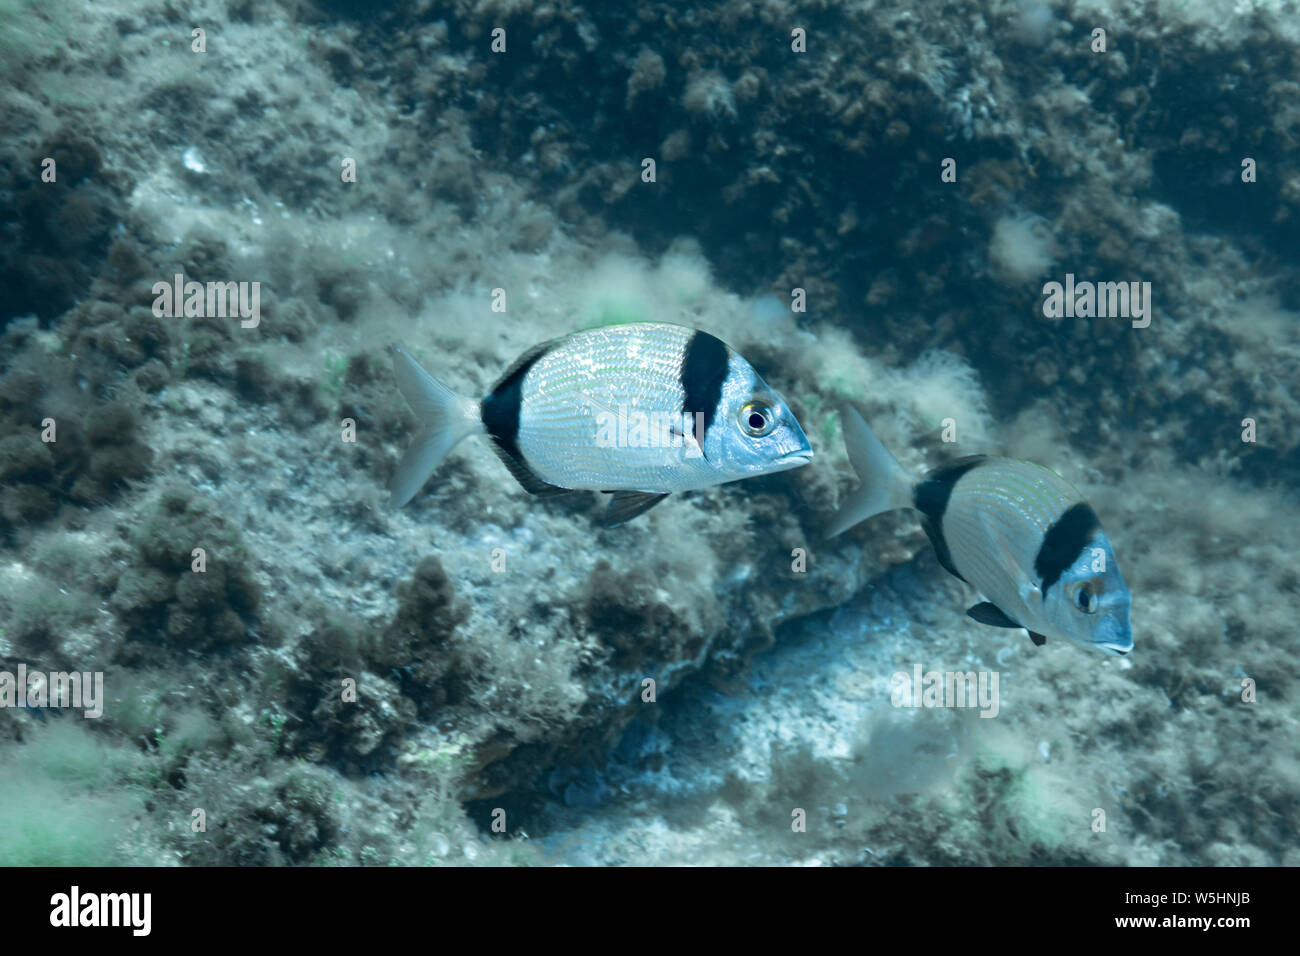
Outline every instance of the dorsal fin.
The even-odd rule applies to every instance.
[[[511,379],[520,373],[526,371],[535,361],[562,341],[567,335],[542,342],[530,347],[511,363],[494,384],[489,394],[497,392]]]
[[[933,520],[941,521],[956,482],[970,470],[989,458],[985,455],[972,455],[950,461],[933,469],[917,484],[914,495],[916,508]]]

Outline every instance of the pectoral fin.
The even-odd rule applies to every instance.
[[[655,493],[631,491],[614,491],[603,520],[604,526],[611,527],[621,524],[647,511],[668,496],[667,493]]]
[[[1024,631],[1036,646],[1043,646],[1046,640],[1045,635],[1029,630],[1011,619],[995,605],[986,601],[975,605],[967,610],[967,615],[978,622],[997,627],[1019,629]]]
[[[965,614],[978,622],[997,627],[1006,628],[1021,628],[1020,624],[1014,621],[992,603],[987,601],[974,605]]]

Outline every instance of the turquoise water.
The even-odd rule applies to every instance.
[[[1300,199],[1292,63],[1300,41],[1294,4],[1160,3],[1140,16],[1051,3],[863,4],[472,4],[231,4],[199,37],[162,3],[42,4],[0,21],[6,135],[0,158],[0,732],[9,773],[0,787],[0,863],[235,864],[1295,865],[1297,824],[1295,572]],[[785,399],[816,454],[809,465],[672,496],[620,527],[603,527],[604,494],[531,497],[477,435],[453,448],[409,505],[390,510],[387,486],[421,423],[399,391],[386,347],[397,342],[455,393],[481,399],[530,348],[578,329],[616,322],[674,322],[722,339]],[[1097,510],[1132,594],[1133,652],[1117,658],[968,619],[979,592],[943,571],[914,513],[883,514],[828,542],[822,531],[857,485],[839,422],[843,403],[854,402],[901,465],[915,475],[966,454],[1020,457],[1054,468]],[[928,674],[973,674],[996,700],[911,699]],[[79,706],[50,706],[60,674],[79,674]],[[225,826],[191,834],[192,810],[221,806]]]

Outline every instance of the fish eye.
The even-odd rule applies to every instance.
[[[742,407],[739,414],[739,423],[742,431],[748,436],[757,438],[765,436],[773,430],[776,423],[772,407],[761,401],[751,401]]]
[[[1089,587],[1085,586],[1079,588],[1076,594],[1076,601],[1079,608],[1085,613],[1095,613],[1097,609],[1098,603],[1094,594]]]

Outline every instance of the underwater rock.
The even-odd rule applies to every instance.
[[[1,829],[38,834],[5,858],[20,862],[304,863],[1081,864],[1295,863],[1300,801],[1286,737],[1295,705],[1294,490],[1300,478],[1297,232],[1300,203],[1295,18],[1283,5],[1182,3],[1106,10],[1109,51],[1089,47],[1095,4],[954,2],[937,18],[911,3],[525,4],[454,0],[438,9],[231,3],[243,54],[196,61],[149,12],[86,4],[71,35],[45,10],[0,28],[6,132],[0,168],[0,654],[111,672],[106,719],[59,769],[95,781],[96,792],[68,797],[68,837],[57,839],[66,784],[15,770]],[[689,494],[616,532],[598,527],[596,495],[540,503],[506,481],[487,448],[458,449],[402,514],[383,510],[383,488],[416,424],[393,385],[383,347],[403,340],[466,395],[485,395],[502,367],[529,346],[586,326],[637,321],[684,323],[727,338],[788,398],[818,456],[807,469]],[[827,543],[820,531],[852,486],[837,406],[856,401],[910,470],[981,452],[1043,461],[1089,494],[1124,558],[1139,654],[1100,664],[982,629],[952,611],[977,598],[939,570],[914,523],[883,517]],[[994,671],[1003,678],[998,719],[892,706],[889,683],[918,664],[937,672]],[[261,326],[215,316],[153,316],[150,289],[182,272],[190,280],[264,283]],[[1090,282],[1151,282],[1152,324],[1043,313],[1043,285],[1071,274]],[[27,769],[41,753],[30,713],[0,715],[4,766]],[[177,824],[199,803],[222,808],[199,841]],[[508,14],[510,54],[494,54],[487,10]],[[1122,839],[1091,833],[1087,813],[1101,805]],[[132,833],[129,855],[94,837],[93,829]],[[806,803],[810,832],[790,834],[790,802]],[[509,807],[510,833],[486,838],[495,807]]]
[[[261,590],[251,574],[252,557],[237,532],[205,502],[186,488],[167,488],[145,506],[129,536],[138,556],[139,565],[124,572],[110,601],[134,638],[207,649],[236,647],[247,639],[261,601]]]

